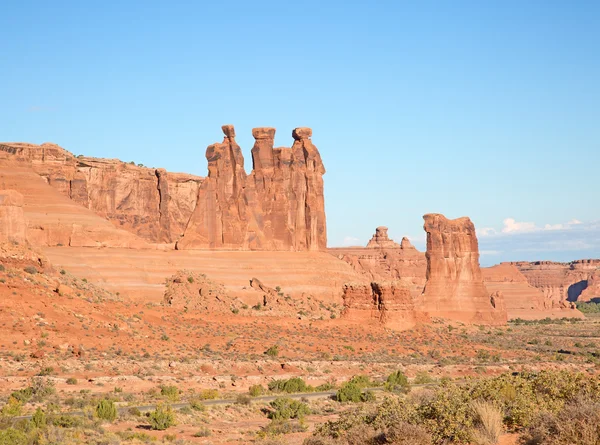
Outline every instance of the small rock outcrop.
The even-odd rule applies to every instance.
[[[384,226],[376,227],[376,232],[368,243],[366,248],[399,248],[402,246],[395,242],[388,237],[388,228]],[[407,238],[403,238],[403,240]]]
[[[23,196],[14,190],[0,190],[0,243],[11,242],[20,244],[26,241],[26,224],[23,209]]]
[[[235,140],[235,130],[230,124],[222,127],[225,137],[222,143],[213,144],[207,148],[206,156],[209,164],[209,174],[199,189],[196,207],[185,230],[183,238],[177,243],[177,249],[212,249],[318,251],[326,248],[326,228],[322,177],[325,171],[318,149],[311,142],[312,129],[306,128],[296,128],[292,134],[295,141],[291,148],[284,147],[274,148],[275,129],[267,127],[255,128],[251,131],[256,141],[252,149],[253,171],[247,176],[244,167],[244,159],[240,148]]]
[[[342,315],[346,319],[356,321],[365,321],[370,320],[395,329],[404,329],[412,327],[416,322],[414,301],[409,289],[403,282],[373,282],[369,284],[355,283],[348,283],[343,286],[344,309]]]
[[[489,293],[484,284],[479,264],[479,256],[478,243],[473,223],[466,217],[450,220],[440,214],[425,214],[424,219],[424,228],[427,234],[427,267],[425,287],[416,304],[417,308],[432,317],[446,318],[470,323],[489,324],[506,324],[507,314],[503,303],[499,303],[500,294],[495,294],[493,306]]]

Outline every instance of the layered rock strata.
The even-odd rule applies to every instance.
[[[490,293],[485,286],[479,264],[479,255],[478,244],[474,225],[468,217],[450,220],[440,214],[425,214],[424,219],[424,229],[427,234],[427,247],[426,256],[427,260],[426,283],[423,292],[417,300],[416,307],[430,316],[450,319],[464,322],[482,324],[504,324],[507,320],[507,314],[503,302],[499,303],[500,294],[494,294],[494,305]]]
[[[253,171],[246,175],[242,152],[235,140],[235,130],[230,124],[222,127],[225,136],[223,142],[210,145],[206,152],[209,174],[198,190],[197,205],[185,230],[184,236],[177,244],[178,249],[286,250],[293,251],[318,251],[326,248],[326,229],[322,175],[326,172],[318,150],[311,142],[312,129],[306,128],[296,128],[292,134],[295,141],[291,148],[282,147],[274,148],[275,128],[255,128],[252,132],[255,142],[252,149]]]
[[[402,282],[373,282],[369,284],[357,283],[348,283],[343,286],[343,292],[344,308],[342,316],[347,320],[360,321],[370,320],[384,325],[388,327],[401,329],[413,326],[416,321],[415,305],[409,289]]]
[[[384,226],[376,227],[376,232],[368,243],[366,248],[400,248],[401,246],[397,243],[390,239],[388,235],[388,228]]]
[[[596,259],[586,259],[565,263],[547,261],[525,262],[516,262],[512,263],[520,270],[527,280],[529,284],[537,288],[543,293],[546,300],[549,300],[552,305],[556,307],[565,306],[562,302],[567,301],[573,302],[580,300],[580,297],[589,285],[588,281],[592,276],[600,267],[600,260]]]
[[[14,190],[0,190],[0,243],[4,243],[8,242],[20,244],[26,241],[26,224],[23,209],[23,196]]]
[[[31,168],[51,186],[78,204],[109,220],[116,226],[126,230],[152,242],[174,242],[182,235],[186,225],[196,205],[198,189],[204,178],[192,175],[168,172],[163,169],[148,168],[130,163],[125,163],[115,159],[104,159],[80,156],[75,156],[57,145],[47,143],[40,145],[17,143],[2,143],[0,147],[0,162],[10,162]]]

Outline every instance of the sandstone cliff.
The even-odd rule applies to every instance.
[[[397,243],[390,239],[388,235],[388,228],[384,226],[376,227],[376,232],[368,243],[366,247],[369,248],[400,248],[401,246]]]
[[[577,301],[589,302],[593,302],[600,303],[600,267],[592,273],[587,280],[587,285],[586,289],[582,291]]]
[[[495,301],[493,306],[489,293],[484,284],[479,264],[479,250],[474,226],[470,219],[466,217],[450,220],[439,214],[426,214],[424,218],[424,228],[427,233],[427,270],[426,275],[427,281],[423,292],[417,300],[416,307],[430,316],[481,324],[505,324],[508,318],[502,302],[497,301],[500,295],[495,295]]]
[[[570,302],[579,301],[582,294],[588,286],[588,280],[600,266],[600,260],[596,259],[587,259],[564,263],[548,261],[524,262],[517,262],[513,263],[522,273],[531,285],[541,290],[546,300],[549,300],[554,307],[561,307],[565,306],[564,302]]]
[[[26,224],[23,209],[23,196],[19,193],[13,190],[0,190],[0,243],[4,243],[8,242],[20,244],[26,241]]]
[[[210,145],[206,152],[209,174],[198,190],[197,205],[185,230],[184,236],[177,244],[177,249],[214,249],[316,251],[326,249],[326,228],[324,206],[323,181],[324,167],[317,149],[310,140],[313,131],[307,128],[298,128],[293,131],[294,143],[291,148],[274,148],[275,128],[254,128],[252,134],[256,141],[252,149],[253,167],[251,174],[246,174],[241,150],[235,140],[234,126],[227,125],[222,127],[225,136],[223,142]]]
[[[57,145],[47,143],[40,145],[17,143],[1,143],[0,148],[0,163],[10,163],[24,167],[29,167],[42,177],[48,184],[78,204],[109,220],[116,226],[126,230],[152,242],[174,242],[181,236],[196,204],[199,186],[204,179],[190,174],[169,173],[162,169],[147,168],[113,159],[103,159],[81,156],[77,157]]]

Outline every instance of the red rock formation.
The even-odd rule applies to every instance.
[[[172,242],[177,240],[182,234],[196,203],[199,185],[203,179],[192,175],[176,173],[168,173],[163,169],[153,169],[129,164],[113,159],[103,159],[80,156],[76,157],[71,153],[54,144],[37,145],[20,143],[0,143],[0,162],[15,162],[31,168],[45,179],[47,183],[80,205],[111,221],[114,225],[154,242]]]
[[[479,264],[478,243],[473,223],[466,217],[450,220],[439,214],[426,214],[424,218],[424,228],[427,233],[427,281],[425,287],[416,304],[417,309],[426,313],[430,316],[481,324],[504,324],[507,320],[507,314],[497,300],[499,296],[495,295],[495,308],[491,303],[490,293],[485,287]]]
[[[366,276],[369,280],[390,281],[401,281],[409,287],[413,297],[420,295],[424,287],[426,279],[426,259],[424,253],[418,251],[405,236],[400,244],[396,243],[387,236],[387,228],[379,227],[366,248],[329,248],[329,252],[348,263],[358,272]]]
[[[572,261],[571,263],[563,263],[548,261],[524,262],[517,262],[513,263],[523,274],[531,285],[539,289],[543,292],[545,299],[551,301],[553,307],[564,307],[563,301],[578,301],[581,295],[588,286],[588,280],[600,265],[600,260],[594,259]]]
[[[376,227],[376,232],[368,243],[366,248],[400,248],[401,246],[397,243],[396,243],[388,237],[388,228],[384,226]],[[407,238],[403,238],[403,240]]]
[[[13,190],[0,190],[0,243],[11,242],[20,244],[26,241],[26,224],[23,211],[23,196],[19,193]]]
[[[412,327],[416,322],[414,301],[408,288],[402,282],[373,282],[369,284],[344,284],[343,289],[344,308],[342,316],[346,319],[363,322],[369,320],[383,324],[390,328],[401,329]]]
[[[234,127],[229,125],[222,128],[225,135],[223,143],[209,146],[206,154],[209,164],[209,175],[199,190],[197,205],[187,226],[183,237],[177,244],[177,249],[213,249],[314,251],[326,249],[326,233],[322,174],[326,173],[318,151],[309,138],[313,132],[307,128],[296,128],[293,133],[295,141],[292,148],[273,148],[275,128],[253,128],[255,143],[252,149],[253,171],[246,176],[242,153],[235,140]]]
[[[587,287],[582,292],[576,301],[589,302],[595,302],[600,303],[600,267],[592,273],[587,280]]]

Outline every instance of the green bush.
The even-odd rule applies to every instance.
[[[263,353],[271,357],[277,357],[279,354],[279,347],[278,345],[274,345],[270,347]]]
[[[38,270],[33,266],[28,266],[24,268],[24,271],[29,274],[34,275],[38,273]]]
[[[100,401],[96,407],[95,413],[98,418],[109,422],[113,422],[117,416],[117,410],[115,405],[113,401],[106,399]]]
[[[76,385],[78,382],[79,381],[75,378],[71,377],[66,380],[66,383],[69,385]]]
[[[41,428],[45,426],[47,422],[45,414],[39,406],[32,417],[31,422],[33,426],[37,428]]]
[[[261,385],[252,385],[249,389],[249,395],[252,397],[257,397],[263,395],[265,392],[265,388]]]
[[[25,433],[12,428],[9,428],[4,430],[0,430],[0,445],[25,445],[28,443],[28,439]]]
[[[288,398],[278,398],[269,403],[273,411],[269,411],[268,417],[273,420],[303,419],[305,415],[311,414],[308,405],[299,401]]]
[[[351,380],[343,385],[341,387],[337,392],[335,397],[337,401],[342,402],[360,402],[373,401],[375,400],[375,396],[372,391],[363,392],[362,388]]]
[[[175,424],[175,417],[171,407],[167,405],[159,404],[155,410],[150,413],[149,418],[150,424],[152,429],[162,431],[167,429]]]
[[[269,382],[268,387],[270,391],[275,392],[296,393],[309,392],[315,389],[305,383],[304,380],[298,377],[296,377],[286,380],[274,380]]]
[[[389,391],[400,392],[407,392],[409,388],[409,384],[407,378],[401,370],[399,370],[390,374],[387,378],[385,384],[385,389]]]
[[[179,400],[179,396],[180,392],[178,388],[176,386],[172,385],[163,385],[159,388],[161,388],[161,395],[171,401],[175,401]]]
[[[22,407],[22,403],[13,397],[10,397],[7,402],[0,411],[0,417],[13,417],[21,415]]]

